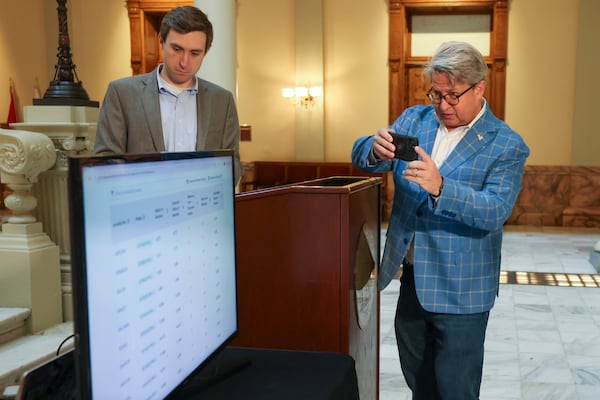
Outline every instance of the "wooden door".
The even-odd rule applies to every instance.
[[[417,104],[427,104],[428,100],[425,95],[430,86],[429,82],[422,76],[423,67],[427,62],[427,58],[412,56],[412,39],[411,18],[416,15],[446,15],[481,14],[490,16],[490,54],[485,57],[489,68],[487,87],[485,96],[493,112],[498,118],[503,119],[505,111],[506,62],[507,52],[508,0],[389,0],[389,50],[388,54],[389,74],[389,122],[393,122],[402,112],[407,107]]]
[[[162,19],[167,12],[175,7],[187,5],[193,5],[193,1],[171,0],[156,1],[154,0],[126,0],[130,25],[131,59],[132,74],[135,75],[150,72],[162,61],[162,56],[158,40],[158,35]]]

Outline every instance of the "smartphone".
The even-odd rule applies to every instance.
[[[418,155],[414,149],[419,143],[418,138],[411,136],[394,133],[390,133],[393,139],[393,143],[395,147],[395,158],[397,158],[406,161],[412,161],[418,159]]]

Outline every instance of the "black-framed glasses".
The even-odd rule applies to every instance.
[[[432,103],[436,104],[440,104],[443,98],[449,105],[453,106],[458,104],[460,97],[476,86],[478,82],[477,82],[465,90],[461,93],[457,95],[453,94],[448,94],[442,95],[439,91],[434,90],[432,86],[426,94]]]

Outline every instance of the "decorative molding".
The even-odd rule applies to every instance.
[[[56,160],[56,151],[52,142],[46,135],[28,131],[8,130],[0,129],[0,170],[2,173],[2,181],[8,184],[8,180],[3,179],[9,175],[14,175],[23,177],[29,183],[33,183],[37,181],[37,177],[40,173],[52,168]]]
[[[31,214],[37,205],[37,200],[30,192],[33,185],[37,180],[39,174],[53,167],[56,161],[56,152],[51,140],[44,134],[26,131],[0,129],[0,180],[13,192],[4,199],[4,204],[13,213],[8,218],[8,223],[15,224],[30,224],[36,222],[36,218]]]
[[[400,1],[396,0],[389,0],[389,10],[397,10],[401,9],[402,6]]]

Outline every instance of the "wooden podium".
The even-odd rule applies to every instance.
[[[239,333],[232,345],[249,347],[338,352],[351,355],[355,359],[360,395],[362,400],[377,399],[379,391],[379,296],[376,286],[380,249],[380,194],[381,178],[349,177],[332,177],[244,193],[236,195],[236,227],[238,278]]]

